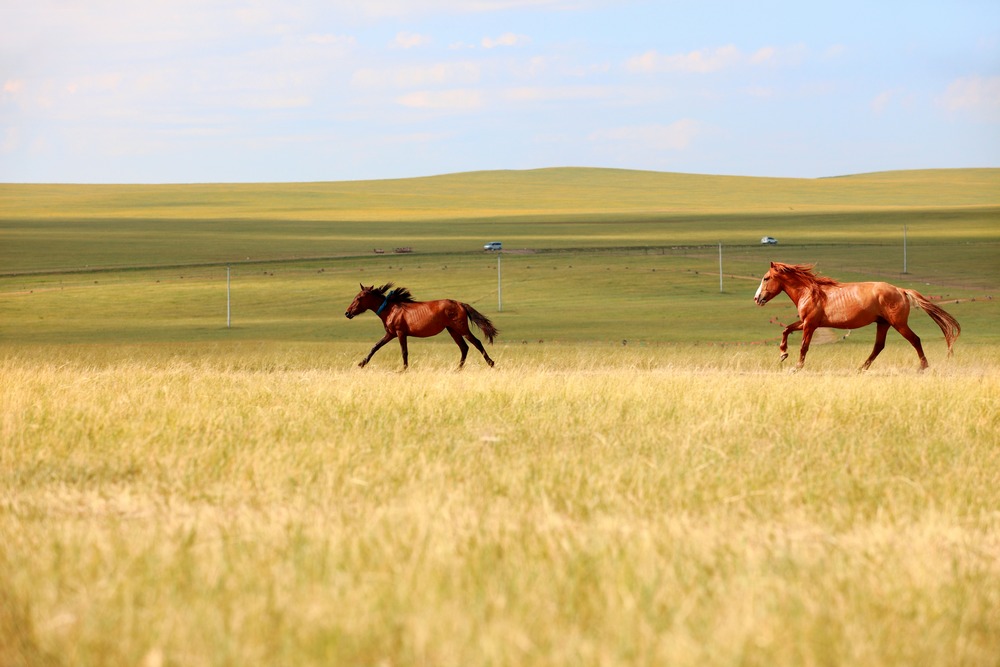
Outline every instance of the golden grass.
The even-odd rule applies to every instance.
[[[869,374],[855,375],[855,348],[825,345],[796,376],[775,367],[773,349],[673,346],[639,349],[608,345],[500,346],[495,370],[475,359],[456,373],[453,345],[424,342],[419,363],[405,375],[388,371],[396,364],[354,369],[367,347],[352,344],[13,348],[0,361],[0,608],[0,663],[25,664],[737,665],[993,665],[1000,652],[1000,430],[1000,362],[992,347],[965,346],[957,358],[918,375],[908,350],[887,350]]]

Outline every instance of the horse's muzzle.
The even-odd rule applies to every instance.
[[[353,318],[353,314],[348,311],[346,313],[345,311],[345,316],[347,319],[351,319]]]
[[[767,303],[768,299],[766,296],[760,295],[762,296],[755,296],[754,298],[754,302],[759,306],[763,306]]]

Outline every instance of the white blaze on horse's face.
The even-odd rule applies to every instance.
[[[757,305],[762,306],[766,303],[767,300],[766,297],[762,298],[762,296],[765,284],[768,278],[766,275],[762,280],[754,296],[754,300]]]
[[[754,296],[754,300],[757,305],[762,306],[766,304],[773,297],[780,292],[780,285],[771,276],[771,272],[767,272],[762,279],[760,284]],[[776,289],[773,285],[778,285]]]

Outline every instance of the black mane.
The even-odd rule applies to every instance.
[[[415,302],[408,288],[402,287],[395,287],[391,281],[381,286],[371,288],[372,292],[384,297],[388,303],[411,303]]]

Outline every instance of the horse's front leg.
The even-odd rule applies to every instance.
[[[783,362],[788,357],[788,337],[791,332],[802,330],[803,321],[799,320],[790,325],[786,326],[782,333],[782,338],[779,347],[780,354],[779,363]]]
[[[800,370],[803,368],[806,355],[809,349],[811,339],[816,328],[815,326],[805,325],[801,327],[803,336],[802,337],[802,343],[800,349],[800,357],[795,370]]]
[[[359,363],[359,367],[364,368],[376,352],[393,338],[393,335],[387,332],[373,347],[365,358]]]

